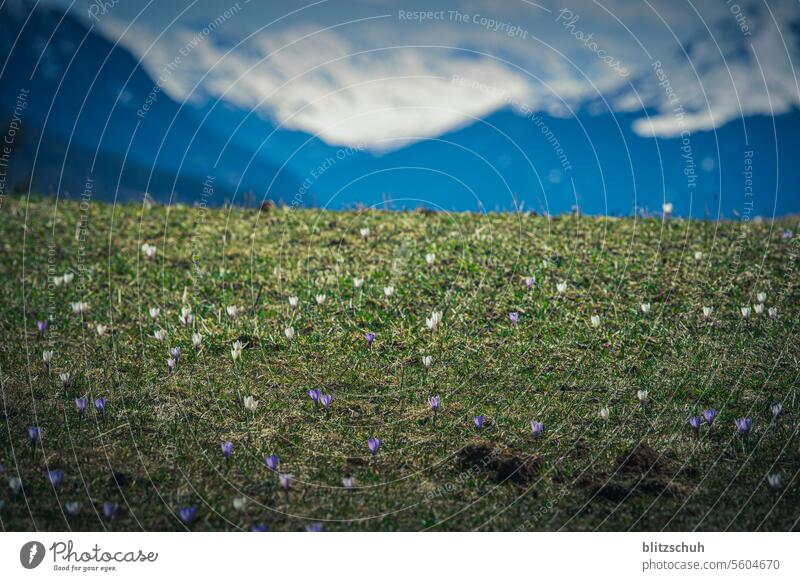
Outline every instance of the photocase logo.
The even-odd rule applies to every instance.
[[[20,551],[20,561],[23,567],[27,569],[33,569],[40,565],[45,556],[45,548],[43,544],[37,541],[30,541],[23,545]]]

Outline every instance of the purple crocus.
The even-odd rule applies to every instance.
[[[484,422],[484,416],[482,415],[478,415],[473,418],[473,421],[477,428],[479,432],[482,431],[483,426]]]
[[[188,506],[179,508],[178,514],[181,521],[186,525],[191,525],[195,518],[197,511],[197,506],[191,505],[193,506]]]
[[[270,456],[265,456],[264,461],[268,469],[272,471],[276,471],[278,467],[279,463],[279,456],[275,455],[268,455]]]
[[[174,371],[177,364],[177,362],[174,358],[170,357],[167,360],[168,371],[170,372],[170,373]]]
[[[31,445],[33,446],[39,441],[41,433],[40,428],[31,425],[28,429],[28,434]]]
[[[288,495],[291,483],[293,479],[293,475],[289,473],[280,473],[279,476],[279,481],[281,486]]]
[[[321,393],[319,389],[309,389],[307,392],[308,396],[311,398],[314,403],[314,406],[317,407],[319,403]]]
[[[433,396],[428,399],[428,402],[433,412],[436,413],[438,412],[440,405],[440,397],[438,396]]]
[[[749,434],[751,430],[752,422],[751,418],[739,418],[735,420],[736,429],[739,435],[745,436]]]
[[[117,512],[118,508],[118,504],[110,502],[104,502],[102,506],[102,511],[103,515],[106,520],[111,520]]]
[[[221,449],[224,456],[226,460],[226,462],[230,462],[231,455],[233,447],[233,443],[230,441],[226,441],[221,444]]]
[[[542,422],[532,421],[531,424],[532,431],[532,435],[534,439],[538,439],[542,435],[544,426]]]
[[[88,403],[88,397],[81,397],[79,398],[75,398],[75,404],[78,412],[81,417],[83,417],[85,411]]]
[[[320,400],[325,410],[327,411],[332,402],[333,397],[330,395],[326,394],[321,396]]]
[[[700,416],[692,416],[688,420],[690,427],[698,434],[701,426],[702,420]]]
[[[377,453],[381,444],[381,439],[372,437],[368,438],[368,446],[369,450],[374,457]]]
[[[320,522],[313,522],[315,523],[310,523],[305,526],[305,531],[308,532],[322,532],[323,530],[323,524]]]
[[[169,351],[171,356],[175,361],[176,365],[180,359],[181,351],[180,347],[171,347]]]
[[[510,312],[508,316],[512,324],[513,325],[517,325],[519,320],[519,314],[516,312]]]
[[[267,532],[269,529],[267,525],[263,523],[253,523],[251,526],[251,531],[254,532]]]
[[[367,340],[368,347],[371,347],[373,342],[375,338],[375,334],[371,332],[367,332],[365,336],[366,342]]]
[[[106,405],[107,401],[106,398],[101,396],[93,401],[96,409],[99,413],[103,414],[105,413]]]
[[[53,488],[57,490],[60,486],[63,480],[64,476],[64,471],[60,469],[47,470],[47,476],[49,481]]]
[[[37,326],[38,330],[41,335],[44,335],[48,325],[48,322],[45,320],[39,320],[41,321],[37,321]]]
[[[711,426],[715,419],[718,412],[712,408],[703,411],[703,418],[708,425]]]

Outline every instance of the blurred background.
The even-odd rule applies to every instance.
[[[270,2],[211,0],[184,1],[4,1],[0,8],[0,130],[4,132],[0,164],[2,195],[40,193],[73,199],[140,202],[147,196],[161,203],[260,205],[266,201],[305,207],[351,208],[360,205],[405,209],[421,207],[459,211],[523,210],[554,214],[573,211],[611,215],[660,213],[668,202],[676,215],[716,219],[768,218],[800,212],[798,192],[800,12],[797,1],[701,0],[539,2],[336,0]]]

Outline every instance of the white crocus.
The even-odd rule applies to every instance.
[[[364,278],[354,277],[353,280],[353,285],[355,289],[359,289],[362,287],[364,283]]]
[[[651,304],[649,303],[642,303],[640,306],[641,310],[643,314],[647,314],[650,312],[651,308]]]
[[[54,276],[53,278],[53,282],[54,286],[59,287],[64,283],[64,277],[62,276]]]
[[[649,394],[647,390],[638,390],[637,393],[637,398],[638,398],[641,405],[645,405],[647,403]]]
[[[782,479],[780,474],[776,473],[772,473],[767,476],[767,480],[769,484],[772,488],[776,490],[780,488]]]
[[[369,237],[370,233],[370,229],[367,227],[360,229],[360,233],[361,237],[365,240]]]
[[[53,354],[54,354],[52,350],[44,350],[42,354],[42,357],[43,361],[46,365],[50,365],[51,362],[53,358]]]
[[[76,501],[69,501],[64,504],[65,511],[71,516],[76,516],[80,511],[81,506],[80,502]]]
[[[239,308],[235,305],[229,305],[227,306],[226,307],[226,312],[228,316],[232,318],[236,318],[239,314]]]
[[[74,278],[74,273],[68,272],[70,273],[65,273],[62,278],[64,285],[70,285]]]
[[[781,413],[782,409],[782,404],[780,403],[775,403],[770,406],[770,410],[774,418],[775,417],[776,417]]]
[[[601,323],[601,318],[597,315],[592,315],[591,318],[591,323],[592,327],[596,328],[600,327]]]
[[[764,311],[764,304],[762,303],[758,303],[753,307],[755,314],[762,315]]]
[[[247,411],[251,412],[255,412],[258,406],[258,401],[252,396],[245,396],[244,401],[244,406]]]
[[[237,340],[233,344],[231,350],[231,354],[234,362],[240,359],[242,353],[243,347],[242,342]]]
[[[291,296],[288,298],[289,306],[292,308],[296,309],[299,305],[299,298],[296,296]]]
[[[604,407],[599,410],[598,414],[599,416],[602,421],[607,422],[609,418],[610,414],[610,411],[608,407]]]
[[[191,338],[193,346],[195,347],[199,347],[202,343],[203,339],[203,336],[199,333],[193,333]]]
[[[16,477],[10,477],[8,481],[9,486],[11,490],[14,495],[18,494],[22,488],[22,482],[20,478]]]
[[[290,341],[290,342],[294,339],[295,335],[295,331],[293,327],[289,326],[285,328],[284,333],[288,341]]]
[[[79,316],[85,314],[88,310],[88,303],[81,301],[71,303],[71,307],[74,314]]]
[[[435,331],[441,323],[443,316],[442,311],[433,311],[430,318],[426,318],[426,325],[429,330]]]
[[[665,217],[670,217],[673,211],[673,204],[668,202],[667,202],[662,205],[662,210]]]
[[[710,318],[713,312],[713,307],[707,307],[707,306],[702,308],[703,316],[703,317],[707,319]]]
[[[190,326],[193,322],[194,318],[191,307],[186,306],[181,309],[181,313],[179,317],[180,321],[186,326]]]
[[[97,326],[96,324],[96,331],[99,337],[100,337],[104,336],[108,328],[106,325],[102,324],[98,324]]]
[[[777,316],[777,307],[770,307],[768,310],[768,314],[771,319],[775,319]]]
[[[147,258],[152,259],[156,256],[157,248],[153,245],[147,243],[143,243],[141,247],[141,251]]]
[[[698,262],[702,260],[703,258],[703,252],[699,251],[695,251],[694,254],[694,259]]]
[[[433,253],[427,253],[425,257],[426,262],[429,267],[433,265],[437,256]]]
[[[68,372],[63,372],[59,374],[59,380],[62,385],[62,386],[66,386],[69,384],[70,378],[70,373]]]
[[[154,331],[154,338],[160,342],[163,342],[166,337],[166,331],[162,329],[159,329]]]
[[[758,302],[762,303],[766,302],[767,296],[766,292],[760,292],[757,294],[757,298]]]
[[[149,314],[151,318],[151,319],[155,321],[158,317],[160,313],[160,309],[157,307],[151,307],[149,310]]]
[[[317,304],[321,306],[325,303],[326,299],[326,295],[324,294],[317,294],[315,298]]]
[[[388,286],[383,289],[385,297],[389,298],[393,295],[394,291],[394,287],[392,286]]]
[[[560,294],[564,294],[566,292],[567,288],[567,282],[565,281],[561,281],[556,284],[556,288],[558,293]]]
[[[741,307],[740,311],[743,318],[745,319],[749,318],[749,317],[751,313],[751,308],[749,307]]]
[[[427,355],[422,358],[422,361],[425,368],[430,368],[432,364],[432,356],[428,355]]]

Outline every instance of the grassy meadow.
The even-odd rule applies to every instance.
[[[759,223],[532,215],[320,210],[118,206],[41,198],[5,198],[0,216],[3,249],[0,366],[2,397],[0,524],[3,530],[382,530],[797,530],[800,526],[800,444],[798,420],[800,282],[796,220]],[[716,409],[714,422],[691,428],[689,418]],[[750,434],[737,433],[738,418],[751,418]],[[333,396],[327,409],[307,392]],[[280,457],[273,471],[264,462],[271,454]],[[232,442],[229,462],[220,446]],[[368,438],[382,441],[373,455]],[[544,424],[536,438],[531,421]]]

